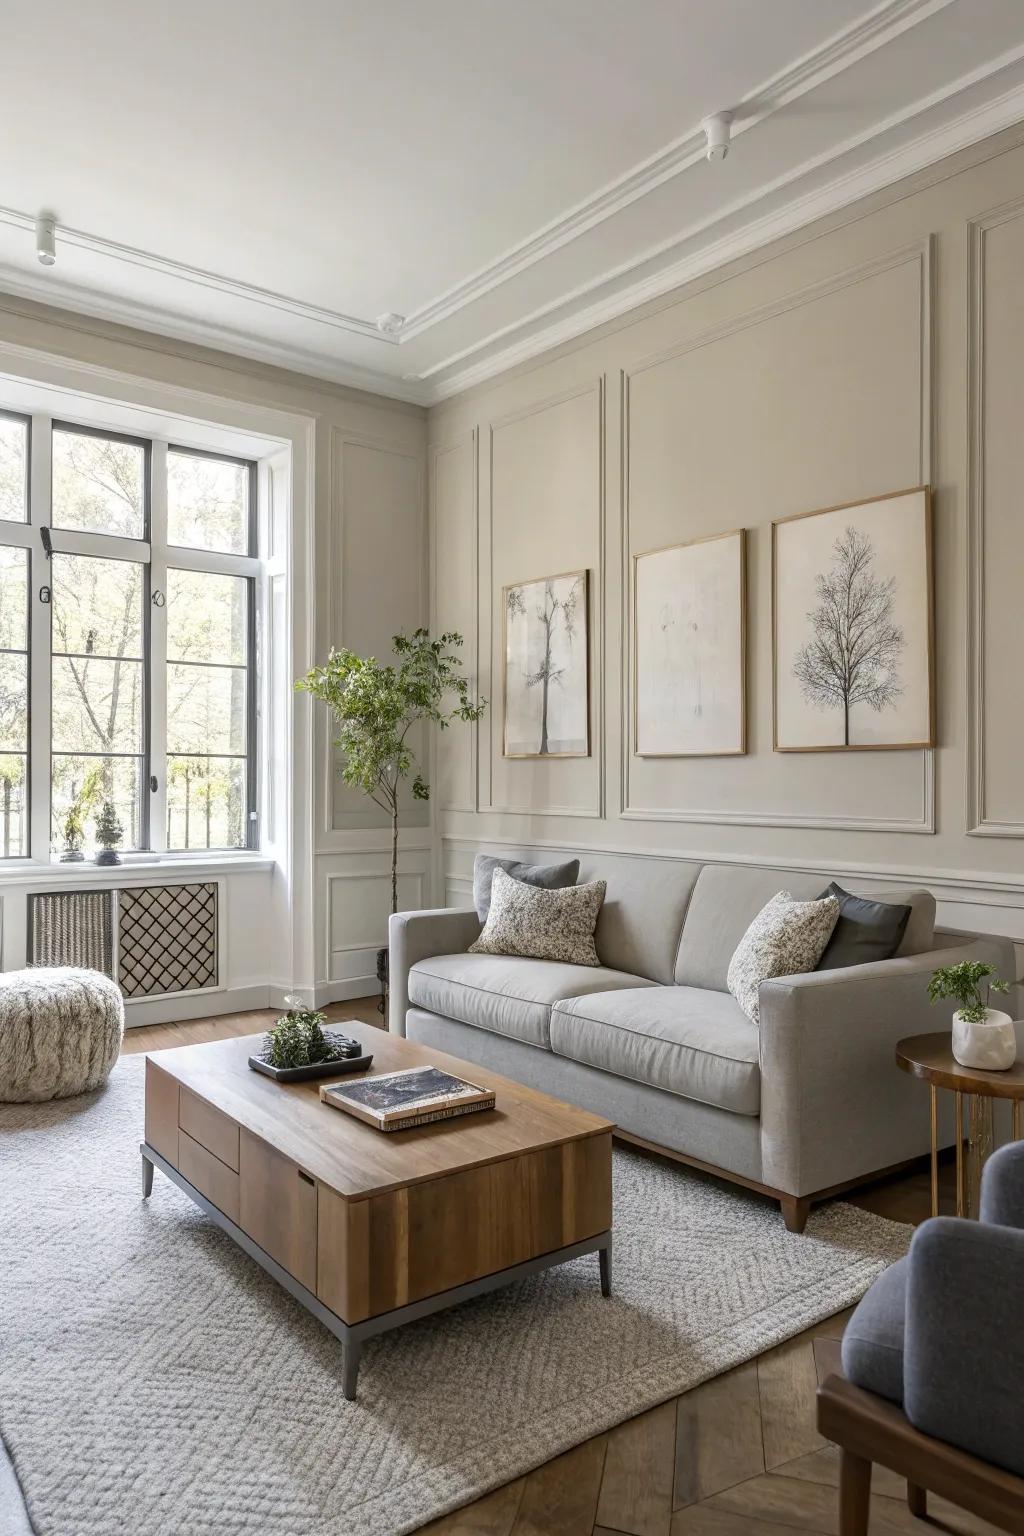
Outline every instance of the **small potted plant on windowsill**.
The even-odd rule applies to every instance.
[[[994,967],[986,963],[965,961],[956,965],[935,970],[927,991],[932,1002],[951,999],[960,1004],[952,1017],[952,1053],[957,1062],[966,1067],[985,1070],[1006,1070],[1014,1064],[1017,1054],[1016,1033],[1011,1015],[987,1006],[992,993],[1008,993],[1010,984],[998,977]]]
[[[95,856],[95,864],[108,866],[121,864],[122,860],[118,849],[122,841],[124,830],[112,801],[106,800],[103,805],[96,823],[96,838],[101,847]]]
[[[62,826],[63,845],[60,856],[60,862],[84,862],[84,850],[85,830],[79,805],[76,800],[71,806],[65,816]]]

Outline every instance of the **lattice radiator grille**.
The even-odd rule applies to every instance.
[[[153,997],[213,987],[218,984],[218,887],[214,882],[98,891],[29,895],[30,963],[34,965],[90,967],[116,978],[126,998]]]

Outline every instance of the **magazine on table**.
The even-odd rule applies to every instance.
[[[495,1092],[433,1066],[422,1066],[366,1076],[358,1080],[324,1084],[320,1090],[321,1100],[384,1131],[391,1131],[453,1118],[495,1107]]]

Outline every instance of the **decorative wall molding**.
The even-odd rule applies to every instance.
[[[632,596],[630,578],[632,550],[629,497],[630,421],[630,385],[635,376],[910,263],[918,267],[920,278],[920,395],[918,455],[918,483],[930,483],[933,433],[932,332],[932,236],[796,290],[768,304],[757,307],[672,346],[644,356],[622,373],[622,466],[620,512],[621,569],[620,740],[621,763],[619,816],[623,820],[801,828],[824,830],[902,832],[931,835],[936,831],[935,751],[926,748],[920,752],[922,771],[921,814],[918,818],[832,816],[682,807],[659,808],[634,805],[629,795],[633,757],[630,723],[632,715]]]
[[[570,807],[499,804],[494,802],[494,735],[490,722],[487,729],[486,797],[478,793],[478,812],[550,817],[580,817],[599,820],[605,813],[605,715],[604,711],[605,543],[606,503],[605,453],[605,375],[601,375],[580,386],[537,400],[488,422],[487,507],[486,517],[488,580],[486,598],[486,625],[481,617],[480,636],[487,635],[488,698],[493,709],[500,696],[496,680],[496,666],[503,666],[503,658],[494,655],[495,582],[493,538],[494,520],[494,438],[498,431],[568,402],[594,393],[597,416],[598,496],[596,510],[597,520],[598,566],[592,582],[590,612],[593,641],[590,685],[592,697],[591,722],[591,754],[598,762],[598,791],[594,805]]]
[[[546,315],[562,309],[665,253],[666,247],[649,249],[620,268],[603,273],[591,283],[493,333],[411,377],[414,382],[430,385],[424,398],[433,405],[474,388],[542,354],[623,317],[643,305],[661,299],[694,280],[714,272],[906,178],[1020,123],[1024,117],[1024,85],[1018,83],[995,98],[874,159],[703,245],[653,273],[543,325]],[[675,236],[666,249],[681,245],[738,210],[723,210],[712,222]],[[501,342],[506,335],[530,329],[528,334],[473,364],[465,360]],[[937,102],[929,96],[902,117],[933,109]],[[1017,53],[994,62],[993,74],[1019,61]],[[947,99],[974,82],[973,76],[957,83],[943,94]],[[813,170],[812,161],[783,179],[790,181]],[[856,147],[856,140],[839,148],[837,157]],[[890,119],[878,131],[897,126],[900,119]],[[747,202],[754,202],[767,193],[763,187]]]
[[[706,139],[702,127],[696,126],[564,213],[490,263],[409,315],[403,330],[403,341],[413,339],[551,255],[706,158]],[[745,95],[735,106],[731,132],[734,141],[769,117],[944,8],[951,0],[888,0]],[[605,273],[588,287],[599,287],[613,277],[650,259],[654,252],[647,250],[614,273]],[[416,375],[422,381],[480,348],[476,346]],[[674,245],[694,231],[688,231],[674,238]],[[478,345],[487,345],[498,339],[494,334]]]
[[[430,565],[430,605],[431,627],[436,631],[445,622],[438,613],[436,539],[438,511],[437,468],[441,458],[468,446],[470,450],[472,525],[475,624],[472,634],[468,636],[468,647],[475,687],[474,701],[480,697],[480,640],[479,429],[475,426],[453,439],[431,444],[428,449],[429,466],[428,479],[428,530]],[[476,722],[466,733],[469,742],[470,776],[472,802],[468,804],[437,804],[438,810],[474,813],[478,810],[478,769],[481,722]],[[431,785],[437,781],[437,736],[434,732]]]
[[[1014,838],[1024,837],[1024,820],[998,821],[988,818],[985,806],[986,755],[985,552],[985,400],[984,379],[985,357],[985,243],[989,231],[1024,216],[1024,196],[971,222],[968,227],[967,424],[966,676],[967,688],[966,764],[967,832],[971,836]]]

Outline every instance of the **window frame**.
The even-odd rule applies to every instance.
[[[260,699],[257,670],[263,566],[258,553],[259,517],[259,461],[184,444],[175,439],[131,433],[40,412],[28,414],[0,407],[0,418],[14,419],[26,424],[26,520],[0,519],[0,545],[27,549],[28,653],[28,726],[22,852],[5,859],[0,851],[0,868],[37,864],[60,865],[52,823],[53,760],[52,721],[53,658],[53,580],[43,531],[49,536],[52,553],[125,560],[142,565],[142,753],[111,755],[136,758],[140,765],[139,848],[122,852],[126,864],[164,858],[199,859],[259,849],[259,798]],[[242,841],[237,845],[184,849],[170,847],[167,832],[167,573],[170,568],[245,578],[248,607],[246,643],[246,751],[243,759],[245,778]],[[54,430],[136,445],[143,449],[143,537],[60,528],[53,525],[52,475]],[[233,554],[170,544],[167,539],[167,455],[170,451],[244,466],[248,473],[247,553]]]

